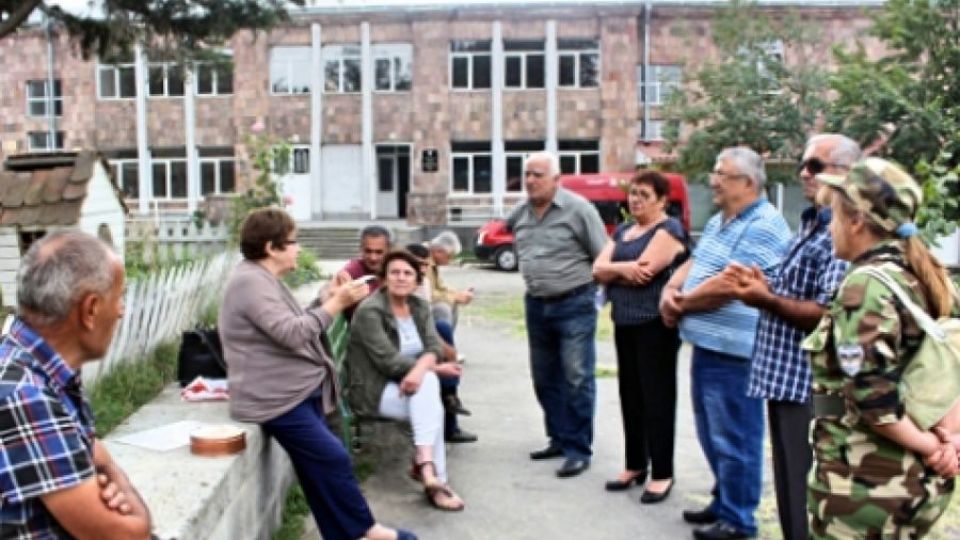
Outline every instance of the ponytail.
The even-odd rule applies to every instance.
[[[946,269],[938,259],[930,252],[922,241],[916,235],[904,239],[906,260],[921,283],[926,287],[933,314],[937,317],[944,317],[949,316],[953,309],[955,292]]]

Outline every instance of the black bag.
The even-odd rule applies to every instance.
[[[218,332],[216,328],[203,329],[199,328],[183,332],[181,345],[178,355],[178,371],[177,376],[180,386],[184,387],[198,377],[223,379],[227,377],[227,368],[223,358],[222,346]]]

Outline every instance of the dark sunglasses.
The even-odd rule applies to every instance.
[[[822,173],[828,167],[834,167],[846,169],[850,168],[842,164],[825,162],[818,158],[814,157],[803,161],[798,165],[797,174],[801,174],[805,168],[811,175],[816,175]]]

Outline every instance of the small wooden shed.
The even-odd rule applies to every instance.
[[[67,228],[77,228],[106,240],[123,257],[125,242],[125,218],[127,211],[122,194],[110,172],[109,163],[96,151],[47,153],[27,154],[8,157],[0,174],[0,289],[3,306],[16,306],[16,276],[21,257],[35,240],[52,231]]]

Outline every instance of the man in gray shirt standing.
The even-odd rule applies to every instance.
[[[565,462],[556,472],[559,478],[573,477],[587,469],[590,463],[596,393],[594,372],[596,359],[594,338],[597,318],[595,303],[596,286],[592,274],[592,263],[608,239],[597,209],[582,197],[559,187],[559,159],[552,152],[533,153],[526,161],[525,182],[528,199],[520,203],[507,218],[507,226],[514,233],[519,259],[519,266],[526,285],[525,312],[532,375],[536,396],[544,412],[548,446],[529,455],[532,460],[539,460],[565,456]]]

